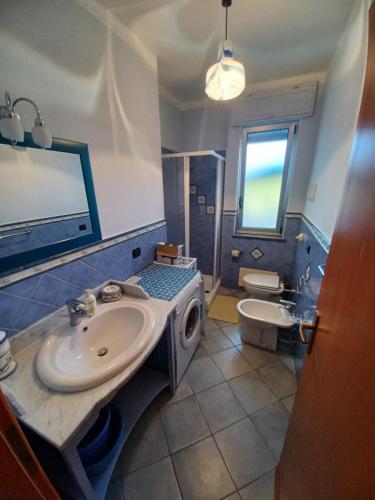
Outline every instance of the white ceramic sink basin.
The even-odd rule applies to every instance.
[[[146,305],[136,302],[126,301],[99,306],[95,315],[91,318],[85,319],[77,326],[64,325],[55,329],[42,345],[36,357],[36,370],[42,381],[49,387],[56,390],[67,392],[73,392],[88,389],[100,384],[111,378],[127,367],[137,359],[147,347],[152,337],[155,319],[152,309]]]

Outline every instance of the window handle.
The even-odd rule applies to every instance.
[[[243,206],[243,198],[241,197],[239,197],[239,209],[242,210]]]

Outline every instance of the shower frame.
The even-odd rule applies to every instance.
[[[217,174],[215,192],[215,211],[214,234],[214,245],[213,268],[212,276],[213,278],[212,289],[216,288],[220,278],[221,242],[222,221],[224,178],[224,172],[225,158],[221,155],[212,150],[205,150],[200,151],[162,154],[162,159],[175,158],[183,158],[184,200],[184,216],[185,256],[190,257],[190,157],[213,156],[218,160],[216,163],[216,172]]]

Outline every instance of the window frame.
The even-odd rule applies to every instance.
[[[297,129],[298,122],[294,121],[292,122],[287,122],[270,124],[253,126],[242,126],[240,146],[239,171],[239,179],[237,195],[237,211],[235,229],[235,236],[281,239],[283,237],[283,222],[286,212],[289,194],[290,177],[291,167],[290,169],[291,160]],[[243,206],[246,170],[247,137],[249,133],[253,133],[280,129],[288,129],[288,134],[280,196],[276,225],[276,229],[247,227],[242,225],[243,213]]]

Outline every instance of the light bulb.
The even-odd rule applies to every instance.
[[[19,142],[24,142],[24,132],[22,124],[19,116],[16,112],[12,110],[7,110],[7,116],[1,118],[0,123],[0,132],[2,136],[6,139],[10,140],[13,144]]]
[[[206,76],[206,86],[205,90],[207,95],[214,100],[230,100],[240,95],[243,91],[245,87],[245,72],[243,64],[233,59],[232,42],[226,41],[219,45],[218,61],[208,69]]]
[[[38,145],[44,149],[50,148],[52,145],[52,135],[50,131],[43,120],[39,116],[35,121],[34,126],[32,130],[32,138],[34,143]]]

